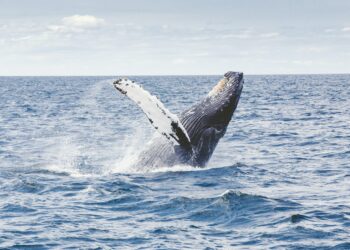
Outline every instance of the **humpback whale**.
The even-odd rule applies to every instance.
[[[226,73],[222,79],[215,85],[205,98],[183,112],[178,116],[172,113],[162,104],[158,98],[152,95],[135,82],[125,78],[117,80],[113,84],[118,91],[132,100],[139,106],[148,118],[153,127],[161,134],[151,141],[147,148],[141,152],[135,165],[136,168],[141,168],[152,169],[160,167],[165,167],[184,164],[199,167],[204,167],[207,163],[213,153],[216,146],[225,133],[228,125],[238,104],[244,83],[243,73],[230,71]]]

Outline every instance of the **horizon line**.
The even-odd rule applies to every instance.
[[[92,75],[0,75],[0,77],[102,77],[129,76],[133,77],[134,76],[138,77],[143,76],[219,76],[223,75],[222,73],[220,74],[120,74],[110,75],[108,74],[104,75],[100,74]],[[253,74],[243,74],[246,76],[265,76],[282,75],[280,76],[287,75],[350,75],[350,71],[349,73],[281,73]]]

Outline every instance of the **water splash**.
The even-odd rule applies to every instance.
[[[81,159],[81,151],[79,145],[75,144],[72,138],[66,137],[58,137],[55,144],[51,147],[46,150],[45,155],[51,163],[45,164],[43,167],[53,172],[62,173],[67,173],[73,176],[79,177],[83,175],[83,170],[79,167],[82,164]]]

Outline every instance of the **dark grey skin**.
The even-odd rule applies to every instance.
[[[148,146],[146,150],[141,153],[135,166],[136,168],[151,169],[162,167],[168,167],[176,165],[190,165],[198,167],[203,167],[207,164],[219,141],[224,135],[235,110],[236,110],[243,86],[243,73],[233,72],[227,72],[222,80],[224,82],[219,82],[210,93],[214,92],[214,95],[208,96],[198,103],[181,113],[179,119],[186,130],[192,144],[174,145],[164,137],[157,138]]]

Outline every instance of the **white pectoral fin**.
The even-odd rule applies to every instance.
[[[127,79],[119,79],[113,83],[116,89],[128,97],[136,103],[142,110],[145,113],[153,127],[161,134],[174,143],[179,144],[187,148],[191,148],[191,143],[188,135],[185,129],[176,115],[171,113],[160,101],[158,98],[152,95],[135,82]]]

